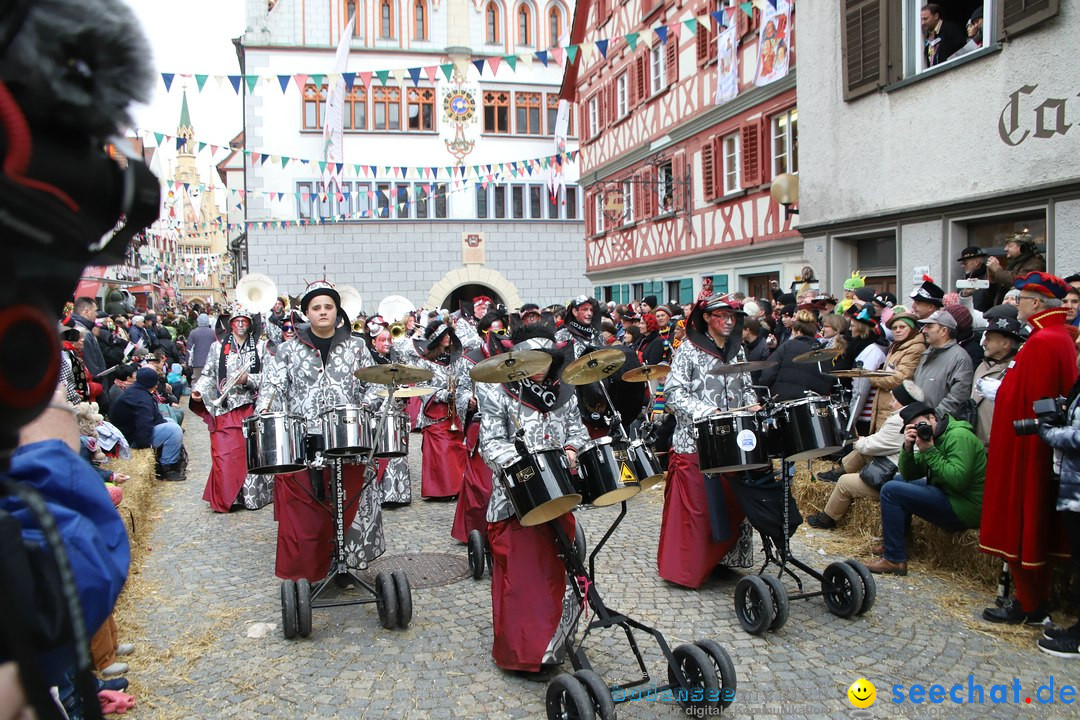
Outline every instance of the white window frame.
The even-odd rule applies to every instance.
[[[657,167],[657,182],[656,215],[666,215],[674,212],[674,186],[675,182],[674,171],[674,165],[672,160],[668,160]],[[672,195],[672,202],[670,206],[666,207],[664,201],[667,194]]]
[[[797,145],[797,114],[797,108],[793,107],[786,111],[774,116],[770,120],[770,146],[772,177],[775,177],[782,173],[798,174],[798,159],[795,153]],[[778,151],[777,144],[783,145],[782,149]],[[794,163],[790,162],[794,156]]]
[[[650,95],[655,95],[665,89],[667,72],[666,63],[666,49],[663,44],[659,43],[650,48]]]
[[[589,133],[590,137],[594,137],[599,134],[599,95],[594,95],[589,101],[588,107],[589,125]]]
[[[629,81],[627,72],[623,72],[616,80],[617,94],[617,118],[623,118],[629,113],[628,97]]]
[[[595,220],[594,225],[594,229],[595,233],[600,233],[604,232],[604,210],[603,193],[597,193],[594,197],[594,216]]]
[[[635,218],[634,197],[633,193],[634,185],[631,180],[624,180],[621,185],[622,189],[622,200],[624,205],[623,224],[629,224],[634,222]]]
[[[902,18],[903,54],[902,61],[905,78],[920,74],[932,68],[926,67],[926,57],[921,25],[921,8],[926,5],[925,0],[903,0]],[[990,39],[996,37],[997,5],[1001,0],[983,0],[983,42],[980,50],[990,46]],[[949,65],[958,56],[953,55],[937,68]],[[966,38],[966,25],[962,27]]]
[[[733,133],[723,137],[721,143],[721,170],[723,174],[723,195],[728,195],[737,192],[741,189],[741,145],[739,133]],[[734,151],[729,153],[729,148]]]

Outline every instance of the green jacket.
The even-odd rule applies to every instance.
[[[945,492],[956,515],[967,527],[979,527],[987,456],[986,450],[969,423],[946,415],[938,424],[933,447],[916,453],[904,447],[901,451],[898,466],[901,477],[910,480],[926,477],[929,484],[939,488]]]

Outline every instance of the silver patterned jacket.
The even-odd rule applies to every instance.
[[[374,364],[363,339],[352,336],[350,327],[343,326],[336,329],[325,368],[318,350],[313,343],[310,328],[300,328],[295,339],[286,341],[279,346],[275,357],[263,374],[261,392],[256,405],[257,412],[287,408],[289,414],[302,416],[306,422],[308,434],[322,435],[321,414],[337,405],[348,404],[360,405],[366,387],[353,374],[356,370]]]
[[[593,329],[592,336],[583,336],[577,332],[573,332],[565,325],[556,331],[555,337],[556,341],[561,344],[572,343],[573,349],[573,358],[576,360],[591,349],[604,348],[604,343],[600,334],[599,330]]]
[[[694,430],[694,423],[707,417],[723,406],[726,395],[727,407],[733,408],[757,403],[757,396],[752,387],[749,373],[726,375],[717,374],[715,370],[726,363],[711,341],[698,338],[696,343],[688,336],[674,352],[671,363],[671,371],[665,381],[665,404],[675,413],[677,424],[673,439],[673,451],[690,455],[697,452],[696,436]],[[732,362],[745,362],[745,351],[740,347]]]
[[[428,415],[428,408],[433,404],[446,404],[450,396],[450,378],[454,378],[455,394],[455,408],[461,423],[464,419],[470,396],[467,389],[469,384],[468,367],[470,365],[460,353],[454,353],[451,361],[447,364],[427,359],[420,354],[412,342],[397,347],[403,352],[405,361],[409,364],[429,370],[433,373],[433,378],[423,384],[437,389],[435,392],[422,398],[421,411],[417,419],[416,429],[422,429],[447,419],[445,412],[432,417]]]
[[[475,322],[459,314],[455,319],[454,329],[455,333],[460,341],[464,350],[470,350],[478,348],[482,345],[482,341],[479,335]]]
[[[259,390],[261,377],[272,358],[266,350],[266,344],[261,342],[254,348],[247,346],[237,353],[230,353],[226,358],[226,375],[219,378],[219,364],[222,348],[222,341],[215,341],[208,350],[207,361],[202,374],[192,389],[201,394],[207,411],[215,417],[223,415],[235,409],[254,403]],[[248,370],[248,377],[245,384],[234,386],[220,407],[209,401],[220,398],[220,389],[230,376],[242,368],[253,368],[256,353],[260,361],[262,372],[255,373]]]
[[[501,476],[501,469],[519,457],[514,440],[517,429],[514,419],[519,411],[519,402],[516,393],[517,383],[502,385],[479,383],[477,394],[481,416],[480,449],[483,458],[497,476]],[[543,412],[525,403],[520,404],[520,420],[524,433],[524,443],[528,450],[572,447],[578,452],[590,439],[579,414],[576,396],[569,387],[564,401],[549,412]],[[493,482],[486,518],[490,522],[499,522],[513,516],[514,510],[501,482]]]

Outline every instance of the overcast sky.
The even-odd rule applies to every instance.
[[[189,108],[197,139],[209,143],[224,144],[241,131],[241,102],[228,84],[223,92],[210,80],[200,94],[193,78],[182,78],[179,74],[239,74],[239,66],[231,39],[240,36],[244,29],[244,0],[126,0],[139,17],[154,53],[151,59],[156,73],[167,72],[178,73],[170,92],[166,91],[159,74],[151,103],[135,109],[136,126],[149,131],[175,134],[180,111],[183,85],[187,84]],[[200,157],[201,164],[210,164],[208,159]]]

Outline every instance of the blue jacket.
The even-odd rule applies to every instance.
[[[1066,413],[1066,425],[1053,427],[1044,424],[1040,426],[1040,435],[1045,442],[1055,449],[1055,467],[1060,455],[1059,486],[1057,509],[1063,511],[1080,512],[1080,395],[1074,390],[1074,397]]]
[[[165,421],[160,412],[156,398],[148,390],[135,382],[123,392],[110,409],[110,420],[123,434],[133,449],[148,448],[152,446],[153,427]]]

